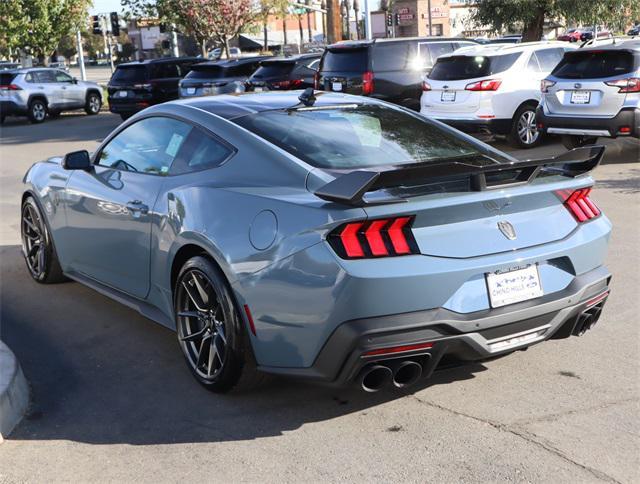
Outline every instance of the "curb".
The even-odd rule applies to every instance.
[[[29,386],[20,366],[13,352],[0,340],[0,443],[2,443],[4,437],[8,436],[10,433],[20,421],[26,412],[29,404]]]

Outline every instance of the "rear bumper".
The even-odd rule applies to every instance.
[[[463,132],[472,133],[487,132],[493,134],[505,135],[510,132],[512,120],[510,119],[498,119],[494,118],[490,119],[462,119],[444,118],[436,116],[430,116],[440,121]]]
[[[640,108],[624,108],[615,116],[611,118],[579,117],[549,115],[545,113],[543,107],[539,106],[536,112],[536,119],[538,124],[542,124],[542,129],[551,134],[561,134],[581,136],[602,136],[606,137],[629,136],[640,137]],[[626,133],[620,133],[621,127],[630,127],[630,132]]]
[[[154,104],[151,100],[146,100],[140,99],[136,100],[122,101],[116,100],[110,96],[109,101],[109,108],[110,112],[117,114],[134,114]]]
[[[565,338],[580,331],[583,321],[580,316],[588,310],[600,312],[608,295],[611,276],[605,267],[601,266],[577,277],[564,290],[536,299],[500,308],[463,314],[441,308],[423,311],[348,321],[337,327],[322,349],[311,367],[303,368],[260,367],[262,371],[277,374],[305,378],[338,386],[348,385],[356,380],[363,369],[377,363],[411,359],[423,365],[422,377],[427,378],[436,370],[444,357],[472,361],[498,356],[550,339]],[[370,356],[365,353],[386,348],[413,345],[431,343],[431,348]]]
[[[13,101],[0,101],[0,116],[22,116],[27,114],[27,106],[22,106],[17,103]]]

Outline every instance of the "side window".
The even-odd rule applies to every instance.
[[[549,72],[553,70],[563,57],[564,52],[562,48],[556,48],[552,49],[546,49],[535,52],[540,65],[541,70],[544,72]]]
[[[54,75],[52,71],[46,71],[42,70],[44,71],[36,71],[35,75],[37,82],[42,83],[51,83],[56,82],[55,79]]]
[[[171,166],[185,140],[192,129],[190,125],[170,118],[162,117],[153,117],[144,119],[128,127],[117,135],[102,149],[97,164],[103,166],[120,170],[161,175],[168,174]]]
[[[219,141],[198,129],[193,129],[186,141],[178,157],[172,166],[170,172],[172,174],[182,174],[216,167],[223,163],[233,152],[231,148]]]
[[[527,64],[527,70],[531,71],[532,72],[540,72],[540,68],[538,60],[535,52],[533,53],[532,53],[530,58]]]
[[[436,42],[427,44],[432,58],[434,62],[442,55],[450,53],[454,50],[452,43],[448,42]]]
[[[410,46],[408,42],[386,42],[384,43],[375,44],[374,51],[374,57],[373,68],[377,71],[396,71],[410,69]]]
[[[68,83],[72,82],[72,77],[69,75],[61,71],[55,71],[55,78],[56,82],[64,82]]]
[[[160,63],[153,66],[152,76],[157,79],[169,78],[173,78],[180,77],[179,75],[178,68],[176,64],[168,63]]]
[[[310,69],[315,70],[317,71],[319,68],[320,59],[316,59],[306,66]]]
[[[30,72],[25,75],[25,81],[29,83],[33,83],[34,81],[34,77],[32,73]]]

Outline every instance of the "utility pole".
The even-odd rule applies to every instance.
[[[175,24],[171,24],[171,37],[172,51],[172,55],[175,57],[179,57],[178,39],[177,37],[176,26]]]
[[[363,0],[364,10],[364,12],[365,34],[364,32],[365,39],[372,39],[372,35],[371,20],[370,14],[369,1],[367,0]]]
[[[342,40],[341,18],[340,13],[341,10],[339,0],[327,0],[327,43],[332,44]]]
[[[86,74],[84,60],[82,41],[81,33],[79,29],[76,32],[77,51],[78,59],[78,64],[80,69],[81,79],[82,81],[86,81]]]
[[[428,19],[429,27],[428,32],[429,30],[429,36],[432,36],[432,17],[431,4],[431,0],[428,0],[428,5],[427,3],[428,9]]]

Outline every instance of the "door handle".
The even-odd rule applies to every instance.
[[[149,212],[149,207],[140,200],[134,200],[128,202],[126,206],[127,208],[134,216],[145,215]]]

